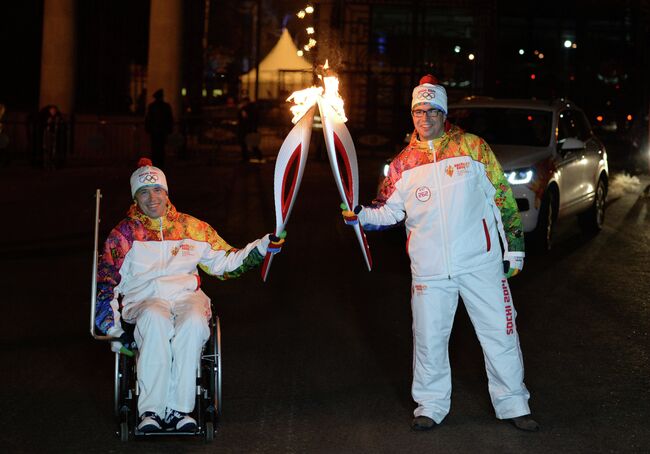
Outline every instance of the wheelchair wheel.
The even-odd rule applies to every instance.
[[[221,415],[222,407],[221,384],[221,334],[219,318],[214,315],[211,324],[211,336],[207,343],[202,356],[202,397],[199,403],[200,413],[199,417],[202,417],[202,425],[205,429],[204,434],[207,441],[213,441],[216,425]]]
[[[214,440],[214,426],[213,422],[210,421],[205,423],[205,435],[206,441],[210,442]]]
[[[135,370],[134,372],[135,363],[134,359],[121,354],[115,353],[115,372],[114,395],[114,412],[119,428],[118,435],[122,441],[128,441],[131,433],[130,427],[133,427],[135,419],[134,417],[136,396],[134,388]]]
[[[114,384],[114,415],[118,420],[120,416],[121,396],[121,389],[122,373],[120,369],[120,364],[121,362],[119,354],[115,354],[115,361]]]
[[[124,406],[129,406],[127,399],[131,398],[130,392],[131,390],[131,367],[130,359],[124,355],[118,354],[116,352],[115,357],[114,397],[114,413],[116,418],[120,419],[122,410]]]
[[[221,335],[220,322],[218,316],[214,316],[213,337],[211,340],[211,348],[215,355],[215,359],[210,378],[210,389],[213,400],[216,418],[217,420],[221,417],[222,411],[222,377],[221,354]]]
[[[120,438],[122,442],[126,442],[129,441],[129,437],[130,435],[129,430],[129,426],[127,421],[122,421],[120,424]]]

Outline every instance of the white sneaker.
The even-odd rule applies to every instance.
[[[149,411],[141,415],[141,420],[137,428],[139,432],[148,433],[156,432],[162,430],[162,422],[159,416],[153,412]]]
[[[175,410],[168,410],[164,422],[165,427],[167,431],[190,432],[196,431],[197,427],[196,420],[187,414],[179,412]]]

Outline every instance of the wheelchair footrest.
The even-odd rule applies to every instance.
[[[153,432],[141,432],[136,428],[134,431],[134,435],[138,437],[155,436],[190,436],[203,435],[203,431],[199,428],[195,431],[165,431],[165,430]]]

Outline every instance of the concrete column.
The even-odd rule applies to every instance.
[[[181,97],[182,57],[181,53],[182,43],[182,32],[183,16],[182,0],[151,0],[148,60],[147,73],[147,91],[148,103],[152,102],[153,93],[162,88],[164,92],[164,98],[171,105],[175,121],[181,117]]]
[[[76,0],[44,0],[44,9],[40,90],[39,109],[48,104],[56,104],[64,114],[71,114],[74,109],[76,52],[75,45],[76,38],[75,15],[75,6]]]

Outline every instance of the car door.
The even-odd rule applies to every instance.
[[[599,140],[593,133],[585,114],[579,110],[574,110],[577,137],[585,143],[585,149],[581,161],[583,183],[578,195],[578,204],[581,210],[588,208],[592,204],[594,197],[599,175],[600,162],[602,158],[603,148],[602,144]]]
[[[583,166],[584,148],[576,148],[571,146],[572,149],[562,148],[567,139],[574,139],[579,140],[576,124],[576,118],[575,111],[571,109],[566,109],[559,112],[558,117],[557,148],[557,152],[559,175],[558,183],[560,190],[559,212],[563,215],[575,210],[586,190],[584,183],[584,171]]]

